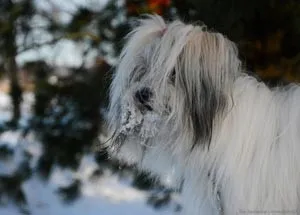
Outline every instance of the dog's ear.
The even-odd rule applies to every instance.
[[[220,34],[200,31],[190,35],[188,40],[181,53],[175,67],[175,87],[178,91],[176,101],[182,100],[179,114],[180,120],[183,124],[183,129],[188,127],[192,132],[193,136],[194,147],[197,143],[204,144],[209,146],[217,118],[221,116],[225,109],[228,103],[228,98],[230,98],[231,89],[240,64],[237,56],[237,52],[234,44],[225,38]]]

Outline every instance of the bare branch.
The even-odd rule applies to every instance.
[[[96,42],[100,42],[101,40],[101,38],[99,36],[89,32],[77,32],[73,33],[70,33],[66,34],[65,38],[66,37],[68,39],[77,40],[75,39],[80,39],[85,37],[89,37],[92,40]]]
[[[60,40],[64,38],[63,37],[59,37],[54,39],[53,39],[43,43],[36,43],[29,45],[31,46],[23,47],[22,49],[18,50],[18,54],[20,54],[27,51],[40,48],[46,45],[52,45],[56,43]]]
[[[43,43],[35,43],[30,45],[23,48],[18,51],[18,54],[25,52],[29,50],[36,49],[40,48],[46,45],[52,45],[56,43],[60,40],[65,39],[75,40],[85,38],[83,37],[88,37],[92,40],[98,42],[102,41],[100,40],[102,39],[98,36],[89,32],[80,32],[76,33],[70,33],[63,36],[61,36]]]

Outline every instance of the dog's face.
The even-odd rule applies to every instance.
[[[141,21],[141,25],[130,34],[127,44],[123,50],[113,81],[110,92],[109,125],[113,135],[110,145],[118,157],[129,163],[141,163],[150,153],[152,162],[160,157],[166,158],[171,164],[175,154],[190,151],[196,145],[204,145],[210,141],[212,134],[215,120],[226,107],[228,94],[237,68],[232,68],[239,65],[234,45],[220,34],[204,31],[202,27],[184,24],[177,21],[168,25],[159,17],[152,17]]]
[[[162,144],[157,142],[163,139],[164,132],[167,132],[167,121],[171,111],[166,99],[163,105],[159,99],[160,94],[155,88],[154,80],[159,78],[151,68],[155,60],[151,56],[159,44],[159,40],[154,39],[153,41],[149,41],[142,47],[130,56],[125,54],[122,59],[114,78],[111,90],[111,104],[109,113],[110,125],[114,133],[111,145],[118,157],[129,163],[140,163],[146,151],[153,149]],[[171,78],[167,88],[172,88]],[[131,60],[128,62],[121,62]]]

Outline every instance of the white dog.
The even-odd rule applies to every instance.
[[[110,91],[109,125],[113,133],[110,145],[113,152],[119,159],[130,164],[136,164],[140,169],[147,170],[163,179],[172,176],[178,183],[182,182],[183,215],[192,215],[281,214],[300,214],[300,88],[295,85],[284,88],[271,89],[243,72],[235,45],[221,34],[209,31],[203,26],[187,25],[179,21],[166,24],[160,16],[150,16],[140,21],[140,26],[133,30],[121,55],[118,67]]]

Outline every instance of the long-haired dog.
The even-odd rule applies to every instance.
[[[270,89],[264,84],[246,74],[242,69],[235,44],[219,33],[208,31],[205,26],[188,25],[176,20],[168,24],[159,16],[150,16],[140,21],[140,25],[129,34],[127,43],[121,54],[119,63],[110,89],[109,126],[113,134],[110,145],[113,153],[122,161],[148,171],[161,178],[173,177],[175,182],[182,185],[183,215],[211,215],[222,214],[226,215],[247,214],[300,214],[300,88],[294,85],[283,88]]]

